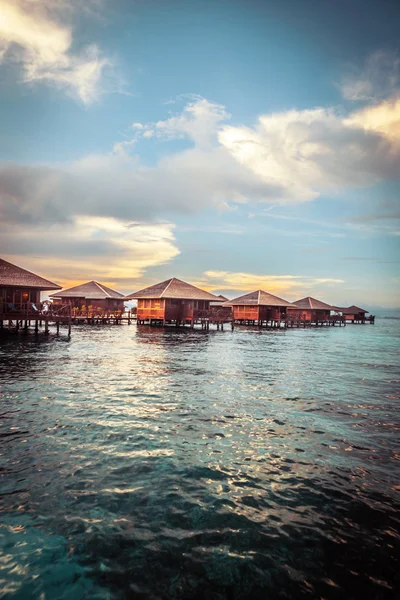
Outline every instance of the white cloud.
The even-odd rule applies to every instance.
[[[378,101],[389,97],[398,94],[400,86],[400,57],[397,52],[385,50],[379,50],[368,56],[362,69],[352,66],[349,71],[342,79],[340,86],[344,98],[353,101]]]
[[[367,131],[377,132],[390,140],[394,150],[399,151],[400,145],[400,98],[394,98],[383,101],[376,105],[363,108],[351,114],[345,121],[346,125],[352,127],[359,127]]]
[[[68,15],[74,8],[74,3],[59,0],[53,3],[42,0],[0,0],[0,62],[18,63],[21,67],[22,78],[25,83],[43,82],[63,89],[87,105],[95,101],[99,97],[102,73],[106,66],[111,66],[110,60],[103,56],[95,43],[85,47],[79,52],[72,52],[73,39],[71,26],[65,23],[61,17]]]
[[[281,198],[287,202],[299,202],[313,199],[328,191],[337,191],[349,187],[360,187],[372,185],[384,177],[396,176],[400,167],[400,148],[393,138],[393,129],[389,136],[384,126],[372,128],[370,112],[356,113],[353,117],[345,118],[331,109],[321,109],[292,111],[261,116],[254,127],[245,127],[225,126],[219,133],[219,141],[239,163],[249,169],[262,181],[282,186],[285,191]]]
[[[230,119],[231,115],[226,110],[224,106],[195,95],[182,95],[179,99],[189,100],[180,113],[172,114],[166,119],[148,123],[133,122],[131,128],[134,132],[133,137],[128,136],[127,141],[117,142],[114,146],[114,152],[127,156],[134,145],[143,138],[147,139],[152,138],[163,141],[168,141],[180,139],[186,139],[191,141],[195,147],[201,150],[210,151],[217,146],[217,138],[220,124]]]
[[[326,192],[338,194],[346,188],[370,186],[384,178],[397,177],[400,170],[400,146],[396,131],[398,104],[389,102],[344,116],[331,109],[318,109],[262,115],[253,127],[227,125],[228,114],[223,106],[201,99],[191,100],[181,113],[155,123],[133,123],[132,137],[115,145],[112,154],[86,156],[73,163],[54,165],[23,165],[6,162],[0,165],[0,216],[4,221],[57,222],[67,221],[77,215],[107,216],[122,219],[153,221],[162,218],[170,219],[176,213],[189,214],[213,207],[219,210],[232,210],[236,204],[264,202],[276,203],[299,203],[311,200]],[[192,147],[168,153],[154,165],[148,166],[140,160],[137,143],[155,143],[144,138],[150,134],[163,140],[185,137]]]

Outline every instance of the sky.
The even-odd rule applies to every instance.
[[[338,306],[400,308],[400,49],[398,31],[400,4],[397,0],[241,0],[0,0],[0,256],[66,287],[95,279],[126,294],[174,276],[230,298],[259,288],[293,301],[309,295]]]

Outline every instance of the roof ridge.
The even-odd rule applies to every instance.
[[[111,297],[109,293],[109,292],[105,291],[107,290],[102,286],[103,285],[98,282],[94,280],[93,279],[93,283],[95,283],[100,289],[102,291],[106,294],[107,297]]]
[[[170,279],[168,284],[163,291],[160,296],[161,298],[170,286],[174,280],[175,279],[174,277]]]

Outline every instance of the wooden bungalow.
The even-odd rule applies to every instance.
[[[124,295],[106,286],[95,281],[91,281],[86,283],[55,293],[50,296],[54,301],[55,305],[57,303],[71,304],[73,308],[86,310],[90,306],[96,309],[101,309],[105,311],[124,311]]]
[[[353,305],[349,307],[337,307],[336,310],[342,313],[343,317],[345,318],[346,322],[355,323],[363,323],[367,322],[374,323],[375,316],[366,317],[368,311],[359,307]]]
[[[58,290],[62,287],[33,273],[0,258],[0,313],[18,312],[21,311],[25,312],[33,305],[40,304],[40,295],[42,291]]]
[[[0,258],[0,331],[8,322],[8,330],[12,329],[17,332],[22,329],[27,333],[29,325],[34,325],[36,334],[39,330],[39,326],[45,325],[45,333],[49,333],[49,324],[56,325],[58,334],[60,324],[67,324],[69,335],[71,331],[71,311],[69,306],[60,305],[55,311],[49,303],[41,303],[41,292],[60,289],[60,286],[42,277]]]
[[[292,303],[262,290],[257,290],[224,303],[224,306],[231,306],[233,311],[233,320],[242,323],[263,325],[269,323],[272,325],[279,324],[281,320],[285,317],[288,307],[296,307]]]
[[[294,306],[287,309],[288,317],[296,320],[312,322],[313,323],[328,321],[330,317],[331,311],[336,311],[336,308],[312,297],[306,297],[294,302]]]
[[[164,325],[167,323],[174,323],[177,325],[190,323],[193,326],[196,321],[203,318],[210,312],[210,302],[216,302],[223,303],[217,296],[190,284],[175,278],[172,278],[148,287],[125,297],[125,300],[137,300],[137,320],[138,324],[149,323],[161,323]]]

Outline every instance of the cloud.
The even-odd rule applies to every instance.
[[[11,222],[66,222],[74,215],[81,214],[99,216],[109,216],[124,219],[153,221],[175,213],[192,214],[211,207],[223,210],[229,209],[229,203],[239,191],[250,197],[275,197],[281,194],[280,188],[261,181],[252,173],[238,165],[233,157],[222,148],[218,147],[209,152],[194,148],[164,157],[153,167],[143,165],[139,159],[117,155],[88,156],[77,162],[56,167],[51,165],[24,165],[9,163],[0,164],[0,219]]]
[[[144,271],[150,267],[164,264],[176,257],[179,253],[173,232],[174,226],[169,223],[149,225],[138,223],[132,224],[124,223],[112,218],[82,216],[72,220],[68,225],[54,225],[50,227],[12,226],[0,226],[0,254],[17,264],[22,264],[36,272],[43,272],[52,280],[61,282],[64,287],[90,279],[97,279],[112,286],[120,287],[128,292],[136,286]]]
[[[146,128],[147,131],[143,134],[150,133],[162,139],[171,139],[188,138],[193,141],[196,147],[202,149],[211,149],[215,144],[219,125],[225,121],[229,120],[231,116],[223,105],[212,102],[200,97],[195,97],[192,101],[188,103],[180,114],[174,115],[165,120],[158,121],[152,126]]]
[[[381,119],[372,119],[370,112],[357,112],[344,118],[332,109],[318,109],[262,115],[253,127],[232,126],[225,123],[229,116],[224,106],[201,99],[190,100],[181,112],[165,120],[147,124],[133,123],[132,138],[118,144],[110,154],[90,155],[72,163],[56,164],[22,164],[6,162],[0,163],[0,218],[12,222],[66,222],[76,215],[108,216],[123,219],[153,221],[176,214],[191,214],[213,207],[219,210],[233,210],[237,204],[267,202],[276,204],[299,203],[313,199],[324,193],[338,193],[350,187],[370,186],[384,178],[397,177],[400,170],[400,146],[396,137],[386,131]],[[158,141],[185,138],[190,147],[168,152],[154,165],[145,164],[137,152],[136,143],[155,143],[143,140],[150,132]],[[371,120],[381,125],[371,126]]]
[[[345,118],[333,110],[320,108],[306,111],[292,111],[261,116],[254,127],[245,127],[225,126],[219,134],[220,142],[238,162],[256,175],[262,181],[282,186],[284,191],[281,196],[281,201],[290,202],[300,202],[315,199],[323,193],[340,191],[347,188],[370,186],[383,178],[397,177],[400,167],[400,147],[392,135],[388,135],[383,127],[373,129],[370,125],[370,114],[358,112],[353,118]]]
[[[111,66],[111,61],[102,54],[97,45],[91,44],[78,51],[72,51],[73,44],[72,27],[63,21],[75,10],[79,10],[80,16],[83,8],[68,0],[49,2],[45,0],[0,0],[0,62],[21,65],[22,81],[26,83],[42,82],[63,89],[69,94],[80,99],[87,106],[96,100],[101,92],[101,79],[105,68]]]
[[[195,285],[201,285],[207,289],[222,290],[235,290],[239,292],[248,292],[260,289],[267,291],[274,294],[290,294],[292,298],[297,297],[304,292],[303,295],[315,289],[320,289],[328,287],[334,287],[345,282],[344,280],[331,278],[321,278],[298,275],[260,275],[242,272],[214,271],[204,271],[203,278]]]
[[[397,52],[386,50],[379,50],[368,56],[362,69],[352,66],[349,71],[342,79],[339,86],[345,99],[353,101],[371,101],[375,102],[392,96],[398,94],[400,87],[400,57]]]
[[[394,149],[398,152],[400,145],[400,98],[392,98],[384,101],[377,105],[364,108],[352,114],[345,122],[349,127],[359,127],[367,131],[376,132],[384,136],[389,140]]]
[[[379,209],[372,212],[368,212],[355,215],[348,215],[345,217],[341,217],[337,220],[344,222],[346,228],[360,231],[364,233],[378,235],[398,235],[398,230],[400,218],[400,212],[398,208],[398,202],[394,201],[395,202],[389,202],[385,207],[385,203],[381,203]]]
[[[114,144],[114,152],[120,155],[127,156],[135,144],[142,139],[148,139],[152,138],[162,141],[168,141],[182,139],[190,140],[198,149],[211,151],[216,146],[218,130],[221,123],[230,119],[231,115],[226,110],[224,106],[193,94],[179,96],[180,100],[188,101],[181,113],[171,114],[168,119],[147,123],[133,122],[130,127],[134,132],[133,136],[128,136],[128,140]]]

